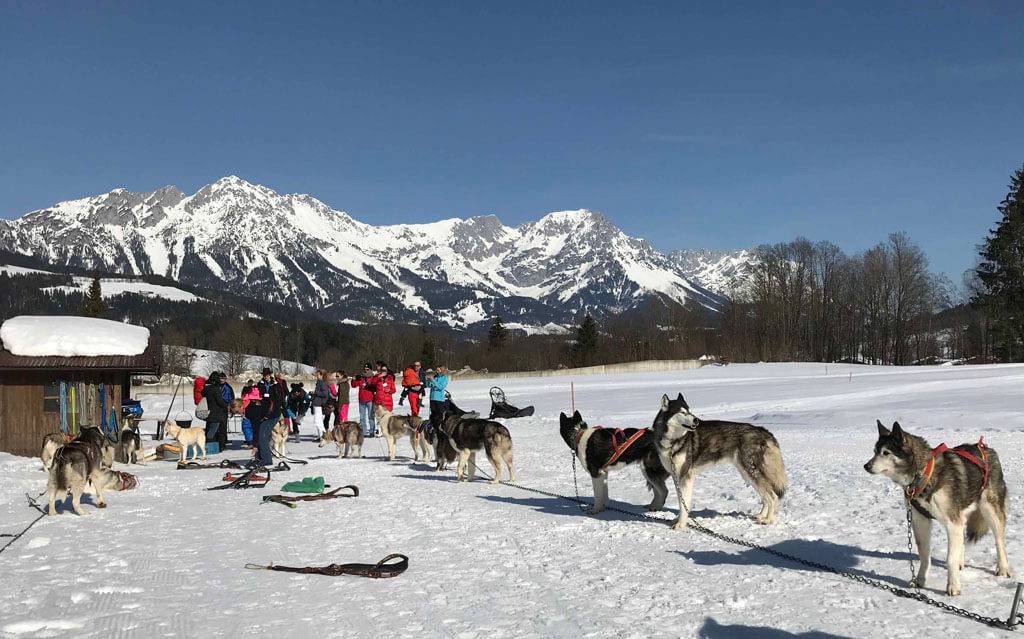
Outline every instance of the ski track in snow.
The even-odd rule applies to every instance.
[[[1002,632],[837,576],[812,571],[766,554],[611,512],[589,517],[570,502],[502,486],[454,482],[454,474],[412,462],[408,439],[399,442],[396,462],[383,459],[384,441],[366,439],[362,460],[336,460],[336,449],[290,444],[289,453],[311,463],[274,476],[267,490],[205,492],[225,473],[219,470],[176,471],[171,461],[132,467],[142,484],[133,491],[109,494],[107,510],[97,510],[90,496],[83,498],[84,518],[68,512],[43,520],[0,556],[6,586],[0,590],[0,637],[233,637],[262,636],[525,637],[813,636],[828,637],[1007,636]],[[1024,418],[1019,408],[1024,366],[896,368],[828,365],[814,364],[757,364],[664,373],[452,382],[451,389],[460,406],[488,412],[488,387],[501,384],[513,405],[536,405],[535,417],[510,421],[518,480],[525,485],[572,496],[571,456],[558,434],[558,411],[570,409],[569,383],[576,382],[576,404],[590,424],[614,427],[649,426],[662,393],[683,392],[697,415],[749,420],[773,430],[782,447],[790,485],[774,526],[759,527],[750,519],[760,502],[731,466],[719,466],[697,476],[692,516],[710,528],[898,586],[909,578],[902,497],[895,484],[863,472],[876,438],[875,418],[925,436],[931,445],[973,442],[981,435],[1002,457],[1010,498],[1007,543],[1015,576],[1024,556],[1024,543],[1015,532],[1021,513]],[[994,577],[995,553],[991,534],[967,550],[963,597],[945,596],[945,534],[938,525],[933,532],[933,566],[926,593],[988,616],[1007,617],[1015,580]],[[37,516],[24,500],[46,488],[39,460],[1,454],[0,533],[16,532]],[[375,561],[394,551],[410,556],[410,569],[394,580],[309,576],[242,569],[247,562],[299,566]],[[298,504],[297,510],[260,502],[263,495],[276,493],[284,481],[322,474],[330,485],[359,484],[360,498]],[[640,511],[649,500],[639,469],[632,467],[610,476],[611,504]],[[163,418],[169,397],[146,397],[147,417]],[[210,459],[246,459],[247,452],[234,448]],[[580,496],[592,497],[591,481],[580,469]],[[676,500],[671,490],[665,520],[675,516]]]

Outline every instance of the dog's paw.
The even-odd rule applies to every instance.
[[[1008,567],[997,568],[996,576],[1001,577],[1005,577],[1007,578],[1012,577],[1011,573]]]
[[[97,504],[97,508],[101,508],[102,509],[107,507],[107,504],[104,502],[100,502]]]
[[[685,530],[688,525],[688,520],[681,517],[673,521],[671,528],[675,530]]]
[[[948,595],[953,596],[957,596],[962,594],[962,588],[958,585],[948,584],[946,591]]]
[[[590,515],[595,515],[600,513],[604,511],[605,510],[604,508],[600,508],[592,507],[585,512]]]
[[[764,525],[770,525],[774,522],[773,518],[767,517],[758,516],[754,518],[757,524]]]
[[[656,505],[652,503],[645,506],[645,510],[651,512],[656,512],[662,510],[662,508],[658,506],[654,506]]]

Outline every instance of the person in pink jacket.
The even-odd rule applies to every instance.
[[[382,364],[379,373],[375,376],[376,382],[376,392],[374,401],[381,405],[389,411],[393,411],[393,396],[396,391],[395,377],[390,371],[386,364]]]

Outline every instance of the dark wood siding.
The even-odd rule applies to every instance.
[[[42,439],[46,434],[60,431],[60,413],[48,413],[43,411],[44,385],[59,380],[92,384],[106,383],[107,387],[106,407],[108,416],[112,406],[116,411],[117,423],[121,426],[120,411],[122,388],[128,381],[127,372],[110,372],[21,370],[17,371],[0,371],[0,451],[27,456],[38,455]],[[98,426],[100,419],[99,401],[93,401],[87,416],[78,415],[77,424],[89,423]]]

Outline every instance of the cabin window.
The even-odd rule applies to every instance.
[[[44,385],[43,396],[43,410],[47,413],[57,413],[61,412],[61,392],[60,394],[61,384],[60,380]]]

